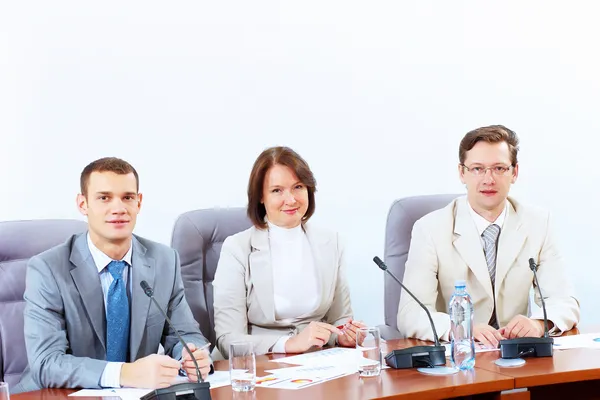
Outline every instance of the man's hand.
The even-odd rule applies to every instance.
[[[479,342],[486,347],[492,349],[498,348],[499,344],[499,341],[505,339],[505,338],[500,331],[486,324],[478,324],[474,326],[473,331],[474,339]]]
[[[345,328],[342,335],[338,336],[338,345],[345,347],[355,347],[356,343],[357,329],[366,327],[366,325],[360,321],[355,321],[351,320],[343,327]]]
[[[530,319],[522,315],[517,315],[504,327],[500,329],[504,337],[511,339],[522,337],[541,337],[544,333],[544,326],[543,321]]]
[[[203,379],[206,379],[210,371],[211,360],[207,349],[202,348],[198,348],[192,343],[187,343],[188,347],[193,354],[195,358],[201,373]],[[187,351],[183,348],[182,366],[186,373],[190,382],[196,382],[198,381],[196,369],[193,361]]]
[[[120,376],[120,382],[121,386],[126,387],[154,389],[159,388],[164,388],[172,385],[174,381],[177,377],[180,366],[179,362],[166,355],[153,354],[146,357],[139,359],[132,363],[126,363],[122,365]]]
[[[301,353],[307,351],[313,346],[322,347],[327,343],[332,333],[335,333],[341,336],[342,332],[337,328],[329,324],[321,322],[312,321],[311,323],[298,334],[288,339],[285,345],[285,353]]]

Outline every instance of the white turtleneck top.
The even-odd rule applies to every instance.
[[[273,278],[275,316],[276,320],[294,319],[314,312],[319,306],[321,299],[321,286],[311,249],[308,239],[301,225],[294,228],[283,228],[275,225],[268,221],[269,240]],[[280,338],[271,351],[278,353],[285,353],[285,344],[290,336]]]

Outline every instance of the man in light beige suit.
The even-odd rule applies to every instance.
[[[539,266],[537,273],[547,309],[550,332],[557,333],[571,329],[578,323],[580,315],[579,305],[574,296],[567,271],[555,240],[551,219],[548,212],[520,203],[508,196],[511,185],[517,180],[519,169],[517,161],[518,139],[515,133],[504,126],[498,125],[476,129],[466,134],[460,143],[458,173],[467,190],[467,196],[456,199],[443,209],[432,212],[415,223],[403,282],[430,310],[438,333],[442,339],[449,340],[450,320],[447,311],[456,280],[465,279],[474,307],[474,338],[485,346],[497,348],[499,340],[520,337],[539,337],[544,334],[542,310],[527,318],[529,296],[533,281],[533,274],[528,265],[531,257]],[[426,314],[410,296],[403,292],[401,296],[397,320],[399,330],[409,337],[432,340],[432,331]],[[539,292],[535,289],[535,302],[540,306]]]

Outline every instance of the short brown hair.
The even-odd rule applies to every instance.
[[[105,157],[92,162],[85,167],[81,173],[80,178],[80,189],[82,195],[87,196],[87,191],[90,175],[94,172],[112,172],[121,175],[125,175],[131,173],[133,173],[136,179],[136,191],[139,191],[139,180],[138,173],[132,165],[121,159],[113,157]]]
[[[263,151],[258,157],[255,162],[250,175],[248,186],[248,199],[247,214],[254,226],[260,229],[264,229],[268,226],[265,221],[266,211],[264,204],[261,202],[263,195],[263,189],[265,177],[269,169],[273,166],[278,164],[289,167],[298,178],[300,182],[307,187],[309,204],[306,212],[302,219],[302,223],[305,223],[313,214],[315,210],[315,202],[316,182],[314,176],[305,160],[293,150],[287,147],[272,147]]]
[[[492,126],[481,127],[467,133],[460,142],[459,151],[459,160],[461,165],[463,165],[466,158],[466,153],[474,147],[477,142],[484,141],[490,143],[506,142],[508,145],[511,157],[511,164],[514,168],[518,162],[517,157],[519,140],[515,132],[502,125],[490,125]]]

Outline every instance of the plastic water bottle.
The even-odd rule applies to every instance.
[[[450,330],[451,350],[451,361],[453,366],[461,370],[466,370],[473,369],[475,364],[475,353],[473,333],[473,307],[471,299],[466,290],[466,282],[458,279],[455,283],[455,291],[449,303],[449,312],[451,324]]]

